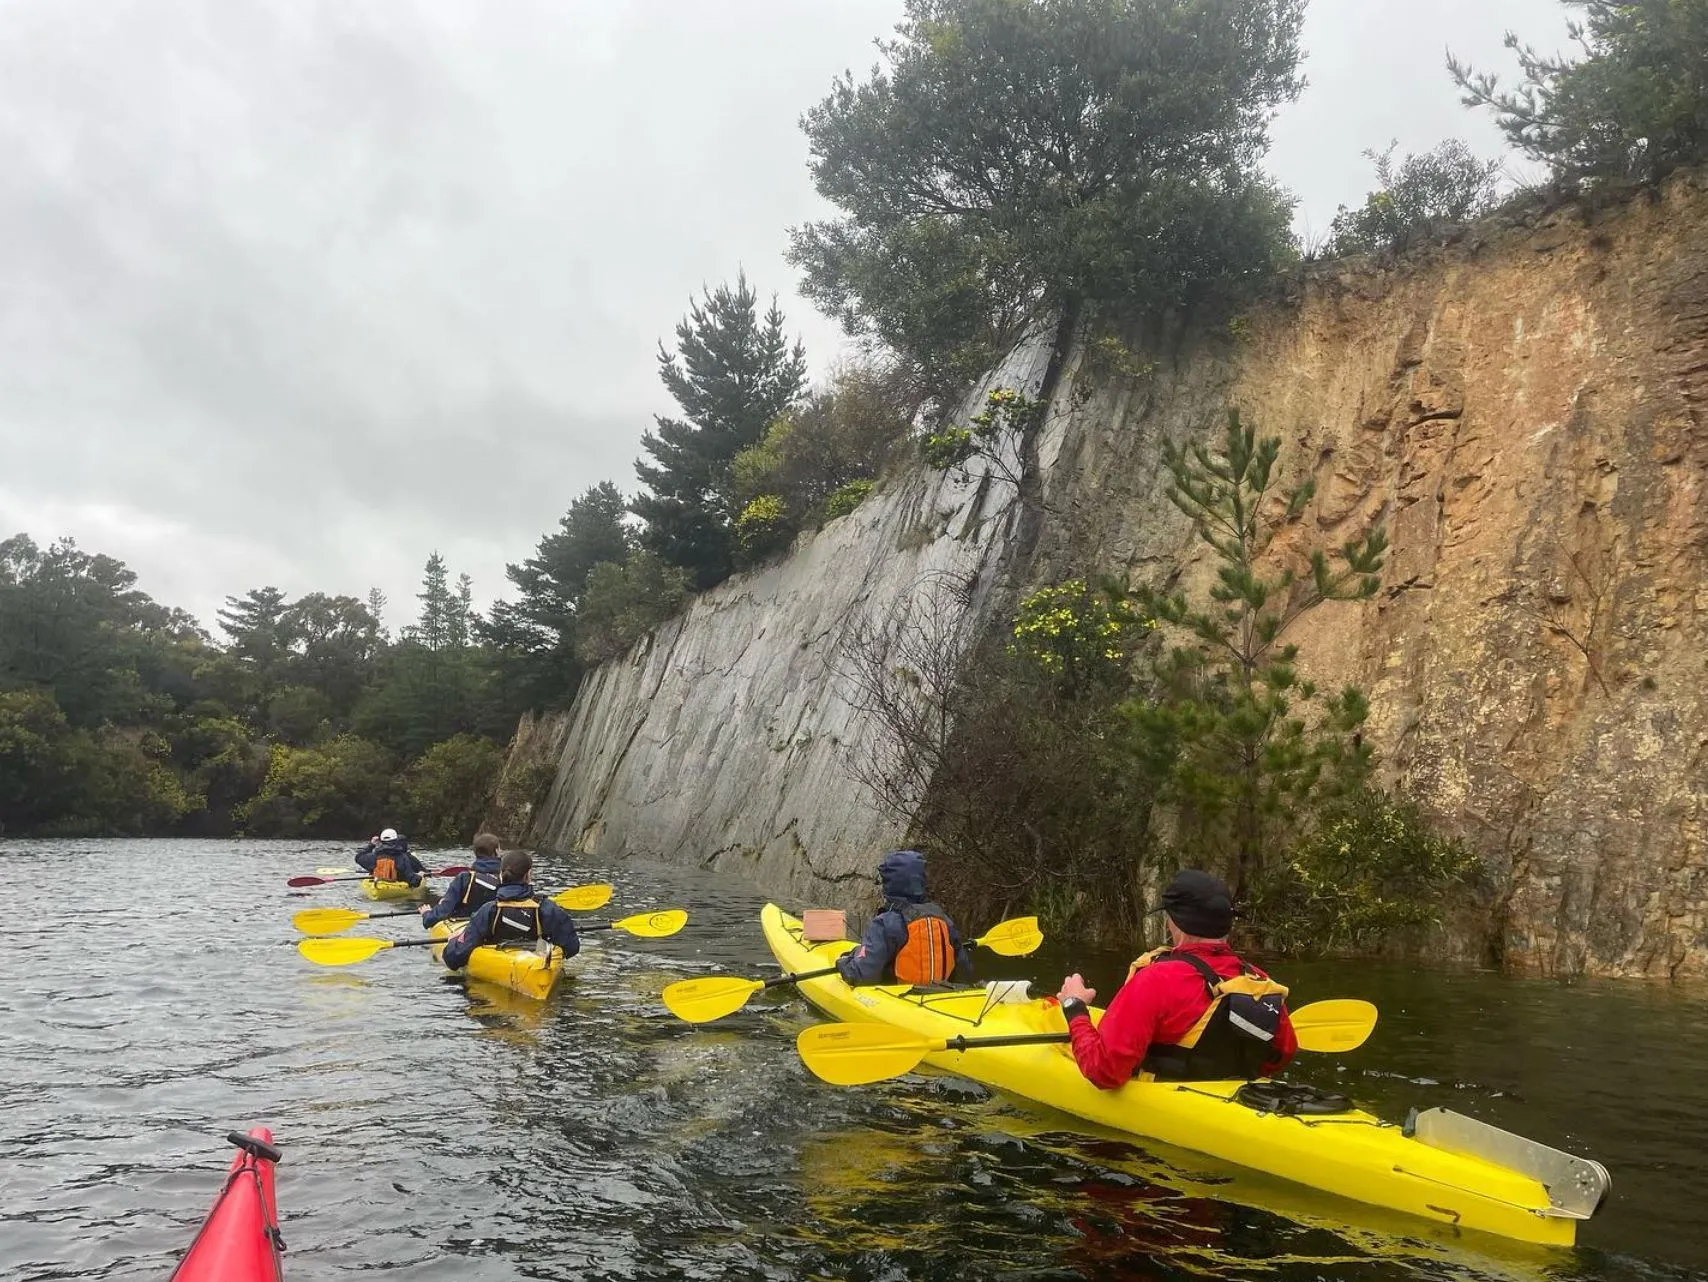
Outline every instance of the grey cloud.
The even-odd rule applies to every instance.
[[[0,533],[68,534],[133,563],[149,591],[210,621],[220,597],[272,581],[289,592],[386,590],[394,624],[405,619],[424,556],[435,546],[489,598],[576,493],[603,478],[632,489],[631,463],[651,413],[667,409],[653,353],[695,290],[746,269],[760,288],[776,289],[821,367],[835,355],[839,336],[794,296],[782,253],[787,225],[818,215],[796,119],[840,70],[872,63],[871,42],[900,16],[895,0],[14,0],[0,9],[0,397]],[[1440,66],[1443,44],[1495,62],[1503,24],[1555,38],[1557,1],[1316,0],[1307,34],[1313,88],[1278,124],[1274,169],[1302,195],[1301,218],[1319,226],[1367,185],[1359,150],[1397,136],[1414,148],[1458,132],[1493,150],[1492,131],[1460,108]]]

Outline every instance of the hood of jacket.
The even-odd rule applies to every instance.
[[[475,872],[484,876],[491,880],[496,881],[500,872],[500,855],[483,855],[476,857],[472,865]]]
[[[518,900],[531,898],[534,890],[530,884],[516,884],[512,883],[499,886],[496,892],[496,898],[500,900]]]
[[[377,842],[373,848],[376,856],[396,856],[410,853],[407,839],[401,837],[386,841]]]
[[[879,864],[879,873],[885,900],[917,903],[926,901],[926,864],[922,853],[910,850],[890,852]]]

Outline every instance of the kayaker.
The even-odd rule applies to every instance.
[[[495,899],[500,882],[500,839],[494,833],[482,832],[473,839],[472,848],[475,857],[472,869],[456,875],[436,905],[423,905],[420,910],[425,928],[442,920],[470,918],[481,907]]]
[[[579,939],[572,917],[548,899],[535,900],[530,882],[532,858],[525,850],[506,851],[500,861],[500,883],[494,899],[478,909],[467,924],[450,937],[441,958],[449,969],[462,969],[475,948],[484,944],[518,944],[544,939],[562,949],[566,960],[579,952]]]
[[[926,862],[922,854],[911,849],[891,852],[879,863],[878,878],[886,904],[865,929],[859,946],[837,959],[837,970],[851,986],[896,983],[924,985],[972,981],[973,971],[970,956],[947,912],[926,898]]]
[[[355,862],[376,881],[405,882],[412,887],[420,884],[427,871],[425,867],[409,849],[407,841],[395,829],[387,827],[367,844],[356,851]]]
[[[1096,996],[1077,972],[1064,980],[1058,996],[1071,1033],[1074,1056],[1082,1074],[1100,1089],[1116,1089],[1141,1071],[1172,1080],[1252,1079],[1281,1071],[1298,1047],[1285,1004],[1287,989],[1241,960],[1227,945],[1234,915],[1231,894],[1221,879],[1200,870],[1182,870],[1168,885],[1161,898],[1171,944],[1138,958],[1097,1026],[1092,1025],[1086,1007]]]

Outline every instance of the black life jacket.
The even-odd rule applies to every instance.
[[[1253,1080],[1272,1058],[1288,989],[1242,963],[1240,975],[1224,978],[1196,954],[1161,949],[1136,960],[1128,976],[1147,966],[1173,961],[1190,965],[1202,977],[1211,1000],[1202,1016],[1175,1045],[1151,1045],[1140,1068],[1162,1080]]]
[[[489,874],[471,869],[462,886],[461,897],[448,915],[457,918],[469,918],[480,908],[496,899],[498,886],[497,874]]]
[[[496,945],[515,944],[537,941],[543,937],[539,902],[532,898],[497,900],[494,916],[485,942]]]
[[[938,904],[927,902],[902,904],[897,909],[906,927],[907,937],[891,961],[891,970],[897,982],[914,985],[933,985],[946,983],[955,969],[956,957],[951,938],[949,917]]]

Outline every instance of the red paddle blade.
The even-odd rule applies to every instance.
[[[306,887],[327,884],[330,879],[311,875],[305,875],[289,878],[286,886],[294,888]]]
[[[462,866],[454,865],[434,872],[430,872],[425,875],[437,877],[445,877],[456,876],[472,870],[467,866]]]

